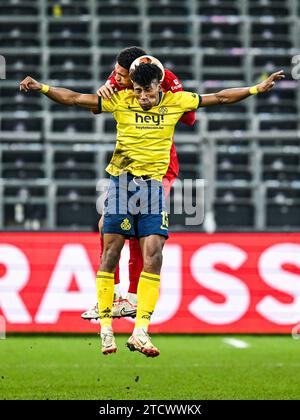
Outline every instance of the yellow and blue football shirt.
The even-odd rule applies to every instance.
[[[161,93],[159,104],[148,111],[144,111],[139,104],[132,90],[127,89],[114,94],[109,101],[99,97],[98,112],[111,112],[117,122],[117,137],[116,146],[111,160],[105,171],[114,176],[118,176],[124,172],[129,172],[135,176],[147,176],[161,181],[168,169],[170,157],[170,150],[173,140],[175,126],[181,117],[185,112],[197,109],[201,104],[201,96],[195,93],[189,92],[171,92]]]

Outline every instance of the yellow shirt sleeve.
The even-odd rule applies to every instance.
[[[178,95],[180,95],[179,102],[181,107],[184,112],[195,110],[199,108],[201,104],[202,100],[201,96],[196,93],[183,91],[184,92],[177,92],[173,94]]]
[[[120,94],[118,93],[116,93],[110,97],[112,98],[108,100],[103,98],[100,95],[98,98],[98,112],[102,113],[103,112],[108,112],[112,113],[117,110],[118,105],[120,102]]]

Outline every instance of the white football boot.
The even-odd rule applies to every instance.
[[[114,301],[112,311],[112,318],[130,317],[135,318],[137,309],[137,304],[129,300],[129,298],[125,298],[120,297],[120,298]]]
[[[117,349],[117,348],[112,328],[110,327],[105,327],[101,329],[101,334],[102,347],[102,351],[103,355],[107,355],[109,354],[116,353]]]
[[[132,335],[129,339],[126,344],[130,351],[138,351],[145,355],[147,357],[156,357],[160,355],[160,351],[152,344],[150,337],[146,330],[142,329],[144,328],[138,328],[140,329],[135,329]]]
[[[86,320],[95,320],[99,319],[98,302],[95,306],[85,312],[81,314],[81,317]]]
[[[136,304],[129,301],[129,298],[128,300],[121,297],[113,301],[112,316],[113,318],[130,317],[135,318],[136,316],[137,305]],[[85,312],[81,314],[81,317],[86,320],[95,320],[99,319],[98,303],[95,306]]]

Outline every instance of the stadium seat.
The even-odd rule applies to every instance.
[[[47,204],[40,204],[28,203],[24,204],[20,203],[14,204],[4,204],[4,225],[6,228],[20,230],[20,229],[29,230],[39,230],[46,227],[47,221]]]
[[[114,47],[122,49],[130,45],[141,45],[142,41],[141,36],[141,24],[136,22],[121,23],[118,21],[111,21],[108,23],[104,22],[100,22],[98,29],[98,45],[102,47]]]
[[[59,199],[69,200],[70,202],[75,201],[81,199],[84,201],[86,199],[95,199],[96,192],[95,188],[84,186],[73,184],[75,185],[58,186],[56,190],[56,195],[58,200]]]
[[[300,227],[300,205],[288,205],[284,204],[280,205],[268,204],[267,207],[267,219],[266,223],[268,227],[280,229]]]
[[[242,187],[225,186],[221,187],[218,187],[216,193],[216,202],[220,204],[233,204],[231,203],[240,204],[250,204],[253,197],[253,194],[251,188],[247,187]]]
[[[295,181],[300,180],[300,159],[298,153],[269,153],[265,152],[263,158],[263,174],[264,180],[268,181],[272,180],[279,181]]]
[[[239,227],[250,227],[254,225],[254,217],[253,194],[251,188],[247,187],[233,187],[233,184],[228,184],[228,186],[218,187],[216,192],[216,196],[214,204],[216,223],[224,228],[233,228],[236,222]]]
[[[297,92],[292,88],[290,89],[276,89],[272,90],[269,94],[264,96],[263,95],[256,97],[256,104],[255,108],[257,113],[266,114],[282,114],[297,115],[298,111],[297,100],[296,101]]]
[[[83,180],[90,179],[95,180],[97,176],[95,169],[95,155],[90,152],[82,152],[78,153],[74,152],[61,152],[57,151],[54,156],[54,178],[62,180]]]
[[[84,80],[90,80],[92,77],[92,62],[90,54],[84,54],[76,55],[68,53],[69,54],[64,53],[62,54],[51,54],[49,61],[50,68],[49,75],[51,79],[60,80],[63,82],[67,79],[75,81]]]
[[[258,141],[259,145],[259,147],[262,151],[267,150],[265,151],[270,151],[270,147],[274,153],[276,151],[278,150],[281,152],[287,149],[292,150],[299,150],[300,146],[300,139],[290,136],[288,138],[280,137],[273,138],[270,136],[271,137],[266,137]]]
[[[191,151],[189,152],[185,151],[181,151],[180,156],[180,166],[179,179],[183,180],[186,179],[197,179],[201,178],[200,169],[201,156],[199,153],[195,153],[195,151]]]
[[[246,153],[246,154],[250,153],[250,148],[252,140],[244,136],[240,136],[242,137],[223,138],[217,139],[216,142],[217,151],[221,153]]]
[[[291,58],[289,54],[285,53],[281,53],[277,50],[270,52],[267,50],[258,50],[253,52],[253,59],[254,59],[253,63],[254,75],[253,73],[254,80],[259,76],[265,75],[275,71],[278,69],[284,69],[289,75],[290,70]]]
[[[40,3],[36,0],[34,0],[16,1],[11,0],[9,1],[1,4],[1,15],[3,16],[8,15],[6,16],[11,16],[20,17],[18,16],[27,17],[36,17],[39,13],[39,7],[38,3]]]
[[[46,226],[47,221],[46,217],[47,211],[47,190],[46,186],[34,186],[31,184],[37,180],[26,180],[23,178],[18,178],[13,185],[5,187],[4,192],[5,201],[4,202],[4,224],[5,228],[12,228],[21,229],[21,228],[38,230]],[[15,182],[10,179],[10,183]]]
[[[167,21],[156,23],[158,22],[153,22],[150,26],[150,35],[151,37],[150,44],[152,48],[156,48],[169,47],[169,48],[176,47],[192,47],[192,34],[190,31],[190,26],[188,23],[176,22],[172,22],[165,20]]]
[[[285,204],[288,205],[294,205],[299,204],[300,198],[300,192],[299,185],[296,189],[296,187],[291,187],[293,188],[278,186],[280,187],[268,187],[267,190],[267,198],[268,204],[272,204],[281,205]]]
[[[201,16],[225,16],[230,15],[234,16],[239,14],[239,2],[236,0],[225,1],[207,0],[198,0],[197,14]]]
[[[239,23],[228,23],[208,22],[204,22],[201,26],[201,32],[199,40],[199,48],[208,47],[217,48],[221,49],[226,48],[242,48],[242,40],[241,31],[242,25]]]
[[[39,31],[39,25],[37,22],[33,23],[27,23],[21,22],[15,21],[17,22],[9,22],[1,23],[0,30],[0,47],[5,47],[9,43],[10,47],[15,47],[19,48],[24,47],[40,47],[41,40],[38,35]]]
[[[211,131],[227,131],[231,132],[236,131],[246,131],[249,127],[249,122],[247,118],[243,118],[237,119],[237,116],[231,116],[233,117],[228,116],[230,117],[225,119],[221,118],[217,120],[214,116],[208,120],[208,130]]]
[[[5,188],[5,192],[4,194],[6,198],[12,200],[16,200],[16,202],[26,202],[31,199],[46,199],[46,188],[44,187],[28,185],[25,184],[21,185],[20,184],[17,186],[6,186]]]
[[[183,1],[157,0],[149,0],[148,3],[147,14],[150,16],[178,16],[182,17],[184,16],[188,16],[189,12],[189,5],[187,1]]]
[[[238,103],[237,104],[233,104],[230,108],[231,114],[236,114],[240,116],[247,113],[247,105],[244,103]],[[207,107],[205,110],[205,113],[209,115],[210,114],[217,114],[215,113],[222,114],[228,114],[228,109],[226,109],[226,107],[220,105],[220,106],[211,107]],[[204,93],[212,93],[209,89]]]
[[[186,80],[191,81],[195,78],[194,65],[194,61],[193,57],[189,54],[169,54],[171,53],[165,54],[160,53],[154,55],[158,57],[158,58],[164,65],[167,69],[171,71],[183,82]]]
[[[38,151],[34,152],[32,151],[28,151],[25,149],[17,151],[3,151],[2,160],[2,177],[8,179],[24,180],[31,179],[40,179],[45,177],[44,162],[44,157],[43,153]]]
[[[56,212],[57,226],[61,228],[72,228],[75,230],[79,228],[86,228],[91,229],[96,223],[99,218],[99,216],[96,211],[95,200],[90,201],[92,202],[79,202],[75,201],[70,203],[61,201],[57,203]]]
[[[94,180],[96,179],[96,175],[94,170],[89,169],[61,168],[63,169],[56,168],[55,171],[54,175],[55,179],[68,180],[78,180],[83,179],[81,180],[89,179]]]
[[[66,17],[74,17],[72,16],[83,18],[81,17],[89,16],[90,12],[89,1],[87,0],[65,0],[61,2],[57,2],[56,0],[51,0],[47,2],[47,14],[49,17],[53,17],[59,20],[60,19]]]
[[[252,33],[251,38],[251,46],[255,48],[292,48],[293,44],[290,36],[291,26],[290,24],[285,22],[280,23],[279,24],[277,20],[276,23],[253,23],[251,29]]]
[[[1,102],[1,108],[2,112],[12,112],[23,111],[25,105],[28,112],[42,111],[42,103],[40,95],[36,95],[29,98],[24,97],[22,93],[14,87],[8,88],[10,87],[4,87],[0,88]]]
[[[216,87],[221,85],[226,81],[231,82],[233,87],[237,83],[241,83],[245,80],[244,69],[243,71],[244,57],[240,53],[233,55],[225,54],[222,52],[219,54],[205,53],[203,57],[203,64],[202,79],[203,83],[211,82],[211,90],[216,91]],[[220,78],[220,68],[222,68],[222,78]]]
[[[262,16],[267,17],[284,17],[289,15],[289,8],[288,1],[268,0],[260,1],[262,0],[250,0],[248,3],[248,8],[249,6],[248,12],[250,16],[255,16],[260,17]]]
[[[31,119],[25,118],[17,118],[19,117],[13,118],[9,117],[7,118],[3,118],[1,122],[1,130],[5,131],[26,132],[39,132],[41,131],[43,126],[43,122],[41,118],[35,117],[29,118]]]
[[[121,2],[112,0],[111,1],[103,0],[98,0],[97,3],[98,4],[97,9],[97,14],[99,17],[104,16],[137,16],[139,13],[139,2],[136,0],[126,1],[126,0]]]
[[[52,132],[59,132],[74,133],[76,132],[89,133],[93,132],[94,128],[94,121],[93,117],[82,117],[71,118],[73,117],[68,118],[64,117],[65,118],[57,117],[53,117],[52,128]]]
[[[77,47],[86,48],[91,46],[91,41],[89,35],[90,25],[86,22],[79,22],[73,23],[67,22],[50,22],[49,27],[48,41],[50,47],[69,48],[73,48]]]
[[[283,118],[280,120],[276,120],[268,118],[262,117],[261,117],[259,126],[262,131],[267,131],[274,130],[272,131],[287,130],[295,131],[298,129],[299,121],[297,117]]]
[[[20,52],[14,51],[16,52],[5,53],[6,61],[6,69],[11,79],[15,80],[19,80],[28,74],[37,79],[41,77],[41,55],[38,53],[33,53],[29,52],[25,55],[24,52]]]
[[[236,152],[231,152],[230,147],[225,151],[218,151],[216,163],[216,180],[224,185],[229,186],[241,185],[246,186],[248,182],[252,180],[253,175],[252,174],[251,167],[250,154],[245,150],[240,150],[236,149]]]
[[[110,134],[115,134],[116,127],[116,123],[114,119],[110,116],[109,115],[106,119],[105,117],[104,126],[104,132]]]
[[[215,203],[214,207],[215,213],[215,218],[217,225],[220,229],[234,230],[238,227],[243,228],[249,228],[254,227],[254,204],[221,204]]]

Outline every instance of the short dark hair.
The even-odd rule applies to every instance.
[[[141,56],[146,55],[146,53],[142,48],[134,46],[123,49],[119,54],[118,53],[117,60],[118,64],[129,71],[130,67],[134,60]]]
[[[160,81],[162,77],[162,71],[157,65],[149,63],[143,63],[139,65],[138,65],[132,73],[130,73],[131,80],[136,83],[143,87],[148,86],[155,80]]]

